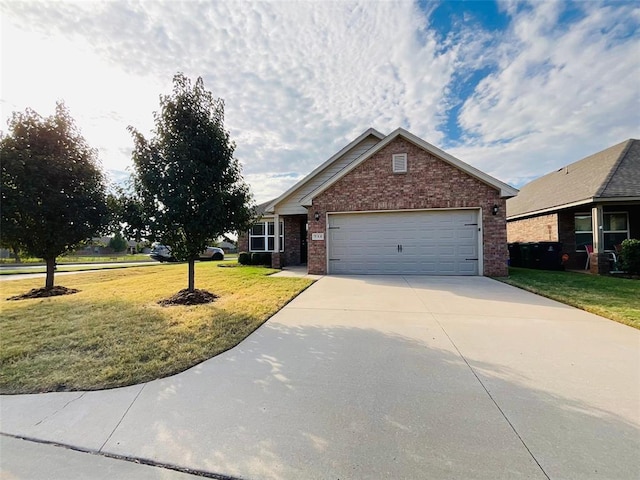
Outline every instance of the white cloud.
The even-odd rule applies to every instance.
[[[247,175],[264,175],[264,180],[253,186],[259,200],[274,188],[264,186],[280,171],[308,172],[370,125],[387,132],[401,125],[436,142],[443,136],[437,128],[446,108],[443,92],[454,71],[453,51],[443,54],[425,29],[426,18],[413,4],[405,2],[328,2],[306,3],[280,2],[157,2],[133,3],[115,2],[10,4],[9,17],[16,24],[31,26],[28,30],[14,27],[10,34],[18,38],[20,47],[11,65],[16,66],[25,53],[33,60],[29,75],[35,79],[45,55],[49,57],[46,70],[57,72],[57,78],[32,80],[34,85],[11,98],[35,108],[52,101],[47,95],[35,102],[30,91],[55,92],[55,98],[64,98],[91,142],[98,118],[105,120],[101,150],[106,155],[130,141],[124,128],[129,124],[148,125],[159,93],[168,92],[167,83],[177,71],[204,78],[206,87],[226,101],[227,125],[238,145],[237,155],[244,165]],[[107,167],[122,169],[122,159],[102,158]]]
[[[503,43],[504,47],[495,51],[499,68],[480,83],[473,95],[467,99],[460,114],[460,123],[468,135],[465,145],[451,151],[462,158],[473,159],[473,163],[507,181],[519,184],[631,137],[637,137],[640,124],[640,47],[636,35],[629,36],[629,30],[638,26],[637,8],[631,5],[606,7],[588,2],[581,3],[583,17],[568,29],[558,22],[564,3],[560,2],[537,2],[522,10],[511,9],[513,16],[512,26]]]
[[[180,70],[192,78],[203,76],[206,87],[226,101],[226,125],[237,144],[236,152],[259,203],[278,195],[370,126],[386,134],[401,125],[433,144],[447,147],[450,152],[503,180],[515,182],[547,171],[553,160],[538,161],[543,152],[573,159],[630,136],[638,110],[638,51],[636,38],[611,41],[617,30],[639,20],[632,4],[605,7],[584,2],[585,18],[564,32],[556,23],[563,3],[537,2],[524,8],[520,2],[500,4],[513,18],[507,34],[484,31],[478,23],[459,24],[439,43],[427,15],[410,2],[224,2],[130,2],[117,0],[100,2],[10,2],[2,5],[2,117],[29,106],[44,114],[52,112],[56,99],[64,99],[90,143],[99,148],[104,167],[121,172],[127,167],[132,141],[125,127],[131,125],[148,133],[160,94],[170,93],[172,76]],[[462,144],[446,136],[445,125],[450,107],[462,101],[457,83],[486,65],[496,68],[465,102],[458,120],[465,137]]]

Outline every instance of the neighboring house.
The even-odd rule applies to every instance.
[[[235,253],[237,252],[237,248],[235,244],[230,242],[226,240],[222,240],[220,241],[215,243],[216,246],[220,248],[226,253]]]
[[[563,252],[568,255],[567,268],[583,269],[586,265],[587,246],[594,247],[589,267],[594,273],[608,273],[610,253],[616,248],[626,238],[640,238],[640,140],[630,139],[537,179],[522,187],[518,196],[507,201],[508,242],[560,241],[563,245]]]
[[[259,206],[260,219],[248,233],[239,235],[239,251],[272,252],[272,265],[277,268],[288,265],[307,264],[309,274],[414,274],[453,275],[506,275],[508,254],[506,238],[506,198],[516,195],[517,190],[470,166],[403,129],[398,129],[386,136],[370,128],[278,198]]]
[[[83,255],[87,256],[96,255],[111,255],[115,253],[123,253],[121,252],[114,252],[112,248],[109,247],[109,243],[112,237],[108,236],[92,238],[90,243],[73,252],[77,255]],[[142,245],[146,244],[146,242],[137,242],[134,240],[127,240],[127,246],[124,252],[131,254],[135,254]],[[149,249],[143,253],[148,253]]]

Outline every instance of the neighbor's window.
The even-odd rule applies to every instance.
[[[592,224],[592,218],[591,214],[583,213],[575,214],[575,235],[576,251],[586,251],[585,246],[588,245],[593,245]]]
[[[274,222],[257,222],[249,231],[249,250],[255,252],[274,251],[275,241],[275,231]],[[280,251],[284,251],[284,224],[281,220],[279,232],[280,240]]]
[[[607,212],[603,214],[603,231],[604,243],[603,250],[614,250],[616,245],[629,238],[629,225],[627,212]],[[580,213],[575,215],[575,229],[576,251],[585,251],[585,245],[593,245],[592,224],[592,214]]]
[[[628,217],[628,212],[617,212],[615,213],[604,213],[603,220],[604,250],[614,250],[616,245],[620,244],[625,240],[629,238]]]

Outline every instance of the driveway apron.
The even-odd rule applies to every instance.
[[[2,396],[0,431],[7,434],[59,443],[85,450],[196,471],[247,479],[639,479],[640,475],[640,331],[482,277],[345,276],[321,278],[237,347],[176,376],[141,385],[103,392]]]

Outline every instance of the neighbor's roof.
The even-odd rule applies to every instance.
[[[522,187],[518,195],[507,201],[507,218],[511,218],[546,212],[577,205],[589,203],[597,199],[640,199],[640,140],[630,139],[564,167],[537,179]]]

